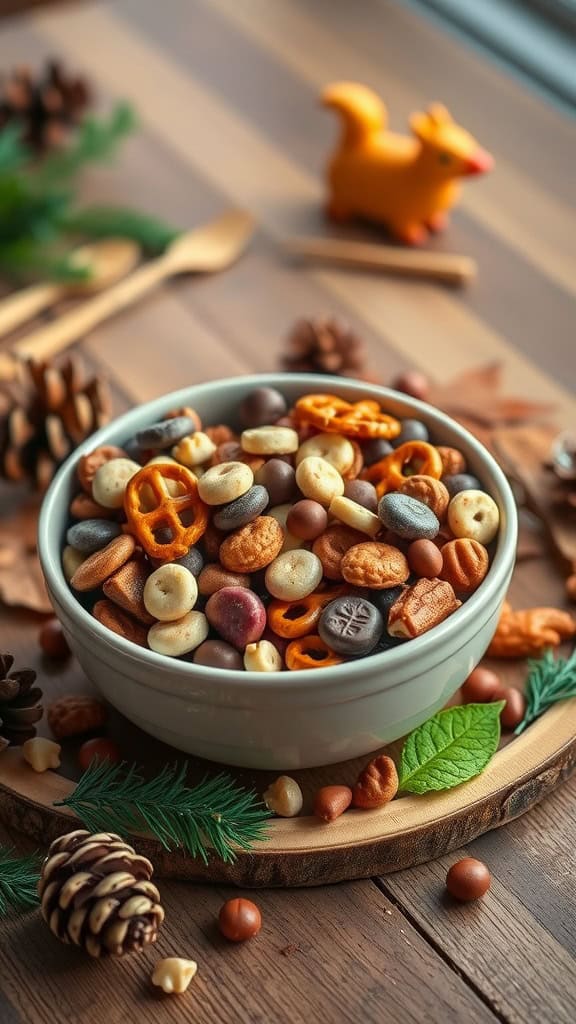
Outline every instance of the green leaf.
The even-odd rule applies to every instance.
[[[411,733],[406,740],[401,755],[399,775],[399,789],[420,794],[452,788],[474,777],[484,769],[497,749],[500,736],[500,713],[506,702],[502,701],[484,704],[471,704],[449,708],[436,714]]]
[[[92,206],[69,213],[62,219],[62,225],[65,230],[94,239],[112,237],[128,238],[136,242],[146,251],[152,253],[162,253],[182,232],[159,219],[128,208],[104,206]]]

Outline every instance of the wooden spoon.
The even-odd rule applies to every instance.
[[[12,379],[16,371],[15,358],[41,360],[48,359],[93,329],[106,319],[138,299],[164,280],[176,274],[188,272],[213,272],[225,269],[241,255],[254,231],[254,220],[247,212],[233,209],[216,220],[180,236],[172,243],[161,257],[144,265],[119,283],[53,323],[26,336],[15,343],[10,356],[0,359],[0,379]]]
[[[0,301],[0,338],[25,322],[69,295],[79,295],[92,294],[110,286],[130,272],[136,265],[140,256],[140,248],[134,241],[119,238],[102,240],[78,248],[73,254],[74,264],[90,269],[90,277],[84,281],[59,283],[55,282],[40,283],[20,290]]]

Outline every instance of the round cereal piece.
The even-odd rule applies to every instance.
[[[332,499],[329,508],[329,514],[350,527],[374,538],[382,529],[379,517],[358,503],[345,496],[338,496]]]
[[[254,643],[248,644],[244,652],[244,667],[247,671],[266,672],[272,672],[281,671],[283,667],[283,661],[279,651],[270,640],[261,640]]]
[[[198,492],[202,500],[209,505],[225,505],[246,493],[253,486],[254,478],[252,470],[244,463],[236,461],[220,463],[208,469],[198,482]]]
[[[342,435],[326,433],[322,433],[313,436],[301,444],[296,454],[296,467],[306,458],[312,456],[322,458],[331,464],[342,476],[351,469],[355,458],[355,450],[350,440]]]
[[[83,563],[87,559],[88,555],[75,549],[70,545],[66,545],[62,552],[62,567],[65,578],[70,583],[72,578],[78,569]]]
[[[172,448],[172,456],[179,462],[189,468],[193,469],[208,461],[216,450],[216,445],[207,434],[201,431],[198,431],[192,435],[184,437],[179,443]]]
[[[263,486],[256,484],[251,487],[241,496],[228,504],[219,507],[213,518],[214,527],[224,531],[230,531],[240,528],[261,514],[267,506],[269,501],[269,494]]]
[[[90,554],[104,547],[121,533],[121,525],[113,521],[98,519],[87,519],[75,524],[68,529],[66,536],[68,544],[84,554]]]
[[[362,597],[353,595],[344,595],[329,603],[322,612],[318,624],[318,633],[328,647],[338,654],[350,657],[361,657],[369,654],[377,644],[384,627],[383,616],[374,604]]]
[[[428,506],[434,513],[441,523],[445,518],[450,500],[450,495],[444,483],[430,476],[417,474],[404,480],[399,488],[399,492],[417,500]]]
[[[136,546],[134,538],[129,534],[122,534],[114,539],[104,548],[87,557],[78,568],[70,580],[70,584],[73,589],[83,592],[88,591],[100,586],[103,582],[132,557]]]
[[[478,541],[468,538],[458,538],[443,545],[440,552],[442,559],[442,566],[437,575],[442,579],[451,584],[456,593],[467,594],[474,592],[486,576],[489,566],[489,556],[485,547]]]
[[[229,535],[221,544],[219,553],[221,562],[224,568],[234,572],[247,573],[255,572],[268,566],[280,552],[284,542],[284,532],[281,526],[274,517],[268,515],[258,517],[243,527]]]
[[[342,664],[343,658],[326,645],[320,636],[316,634],[312,634],[294,640],[287,646],[285,654],[285,661],[287,669],[291,671],[315,669]]]
[[[324,532],[328,524],[328,516],[325,508],[317,502],[310,499],[304,499],[297,502],[291,507],[286,520],[286,525],[289,531],[298,538],[305,540],[313,540]]]
[[[241,435],[241,446],[243,450],[251,454],[260,455],[276,455],[289,454],[297,451],[299,446],[299,440],[297,432],[290,427],[267,425],[244,430]]]
[[[353,585],[378,590],[395,587],[407,580],[410,572],[406,557],[399,549],[390,545],[378,542],[365,542],[356,545],[348,550],[342,559],[341,566],[342,575],[347,582]]]
[[[131,478],[143,468],[132,460],[125,458],[117,458],[104,462],[96,472],[92,485],[92,497],[99,504],[107,508],[117,509],[122,507],[126,486]]]
[[[500,516],[498,507],[493,499],[485,491],[473,489],[459,492],[451,501],[448,508],[448,524],[456,538],[470,538],[485,545],[491,542],[498,532]]]
[[[190,571],[183,566],[169,563],[158,567],[147,579],[144,587],[143,596],[145,608],[150,615],[162,622],[172,622],[180,619],[194,607],[198,594],[198,586],[195,578]]]
[[[288,517],[294,505],[288,503],[284,503],[271,508],[267,510],[267,515],[273,517],[278,522],[282,529],[284,534],[284,539],[281,552],[288,551],[303,547],[306,543],[304,539],[296,536],[289,531],[287,524]]]
[[[437,446],[437,450],[442,460],[442,476],[463,474],[466,473],[467,467],[466,459],[462,452],[454,447],[446,446]]]
[[[320,559],[312,552],[305,549],[296,549],[279,555],[267,568],[265,578],[267,590],[275,598],[286,601],[292,601],[307,597],[317,588],[322,579],[323,569]]]
[[[144,450],[149,449],[155,450],[168,449],[185,437],[194,433],[196,425],[192,417],[185,416],[175,416],[153,424],[137,432],[135,439],[139,447]]]
[[[116,458],[126,458],[127,454],[125,450],[119,447],[111,445],[104,445],[97,448],[80,458],[77,467],[77,474],[80,484],[87,495],[92,495],[92,485],[96,472],[104,463]]]
[[[218,563],[208,563],[202,569],[198,577],[198,585],[199,593],[204,596],[210,596],[225,587],[250,587],[250,575],[238,573],[233,573],[226,570]]]
[[[350,548],[361,543],[365,540],[365,535],[358,531],[344,525],[336,524],[331,526],[313,543],[312,550],[318,557],[322,564],[324,576],[333,581],[342,581],[341,563],[343,557]]]
[[[298,465],[296,472],[296,482],[304,496],[316,501],[325,506],[329,506],[332,499],[344,494],[344,482],[341,475],[331,464],[321,457],[309,456]]]
[[[157,622],[148,630],[147,639],[149,648],[157,653],[172,657],[179,657],[194,650],[207,638],[209,630],[208,620],[202,612],[196,611],[190,611],[179,620],[166,622]]]
[[[438,519],[429,507],[423,503],[405,494],[397,492],[393,492],[383,496],[379,502],[378,515],[381,522],[387,529],[391,530],[398,536],[404,539],[413,540],[424,538],[431,539],[437,535],[440,525]]]

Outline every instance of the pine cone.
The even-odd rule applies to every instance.
[[[310,372],[362,378],[366,376],[366,355],[364,342],[350,327],[334,318],[318,316],[297,321],[288,337],[286,350],[281,359],[282,368],[287,371],[296,372]]]
[[[14,659],[12,655],[0,652],[0,752],[12,743],[19,745],[36,734],[34,726],[41,718],[44,710],[40,703],[42,697],[42,691],[34,685],[37,676],[33,669],[23,669],[11,672]]]
[[[17,123],[22,126],[22,141],[38,153],[60,146],[77,123],[90,101],[90,93],[87,83],[82,77],[68,74],[61,63],[50,59],[38,75],[34,76],[28,67],[18,67],[0,79],[0,130],[8,124]]]
[[[38,889],[43,917],[53,933],[63,942],[81,946],[91,956],[96,958],[108,955],[121,956],[140,951],[147,945],[156,941],[158,930],[164,918],[158,890],[150,881],[153,871],[152,864],[116,835],[105,833],[92,834],[82,828],[56,839],[51,845],[42,867]]]
[[[0,476],[11,481],[31,480],[40,492],[46,489],[57,467],[75,446],[109,420],[110,408],[108,389],[100,378],[94,377],[85,383],[78,363],[70,357],[59,369],[51,362],[22,364],[19,381],[6,386],[3,397],[5,408],[0,408]]]

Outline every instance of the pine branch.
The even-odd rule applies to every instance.
[[[136,242],[146,251],[152,253],[162,253],[182,232],[157,218],[127,208],[103,206],[92,206],[69,213],[62,219],[62,227],[67,231],[95,239],[110,237],[129,238]]]
[[[131,106],[125,103],[119,103],[112,111],[108,119],[86,118],[81,122],[74,142],[49,156],[43,161],[35,176],[40,189],[73,177],[88,163],[105,160],[112,156],[119,142],[128,134],[133,131],[136,125],[136,116]]]
[[[5,915],[10,907],[25,908],[36,906],[38,902],[37,885],[39,877],[39,868],[37,856],[18,857],[13,850],[0,847],[0,916]]]
[[[180,847],[207,863],[209,847],[225,862],[234,861],[237,848],[248,850],[254,842],[265,840],[265,823],[269,814],[253,793],[236,786],[231,778],[223,774],[204,780],[192,788],[186,785],[187,766],[165,766],[154,779],[144,779],[135,765],[112,765],[105,761],[95,761],[86,771],[71,794],[54,806],[66,806],[73,810],[90,831],[110,830],[122,834],[146,830],[154,835],[166,849]]]
[[[526,711],[522,721],[514,731],[517,736],[530,724],[556,703],[576,696],[576,650],[569,659],[555,658],[551,650],[547,650],[539,660],[529,660],[529,672],[526,683]]]

